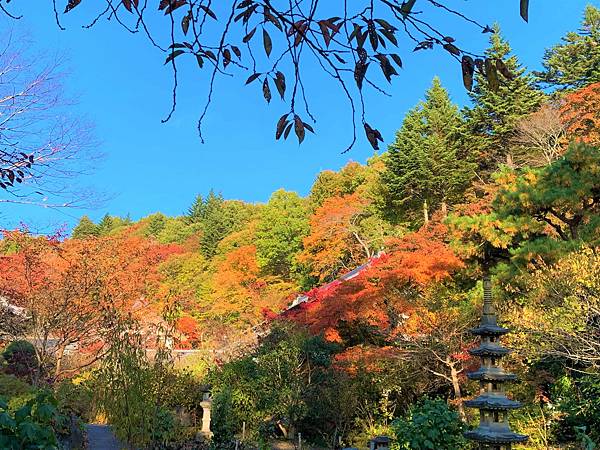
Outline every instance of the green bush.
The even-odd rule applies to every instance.
[[[19,396],[31,393],[33,390],[32,386],[13,375],[8,374],[0,373],[0,397],[4,397],[5,399],[9,400],[13,397]]]
[[[19,377],[30,378],[38,368],[38,363],[34,346],[30,342],[23,340],[17,340],[10,343],[3,351],[2,355],[7,364],[6,371],[8,373]]]
[[[71,413],[79,417],[88,423],[94,419],[95,413],[93,406],[93,393],[91,388],[87,382],[75,383],[71,380],[64,380],[55,387],[55,393],[60,410],[64,413]]]
[[[395,449],[428,450],[444,449],[449,450],[459,450],[469,448],[466,440],[463,436],[464,425],[460,420],[457,412],[449,407],[443,399],[424,399],[411,408],[409,412],[405,417],[395,420],[392,425],[396,439]]]
[[[600,442],[600,374],[587,374],[579,377],[564,376],[558,379],[553,387],[552,397],[563,417],[556,425],[554,431],[559,441],[568,442],[573,440],[586,442],[586,434],[589,439],[595,442]]]
[[[5,400],[0,399],[0,448],[8,450],[59,449],[57,433],[66,428],[68,419],[58,412],[56,399],[47,391],[40,391],[24,405],[15,411],[11,410]]]

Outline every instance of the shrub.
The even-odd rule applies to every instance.
[[[559,441],[567,442],[572,440],[585,441],[584,434],[596,442],[600,442],[600,375],[596,373],[576,377],[564,376],[558,379],[553,387],[552,395],[558,409],[563,415],[562,419],[555,425],[555,432]]]
[[[9,400],[13,397],[20,396],[32,392],[33,388],[27,383],[18,378],[13,375],[0,373],[0,396],[8,400]]]
[[[457,412],[449,407],[443,399],[425,399],[411,408],[405,417],[395,420],[392,425],[397,439],[396,449],[425,450],[443,449],[448,450],[457,450],[469,448],[463,435],[464,425],[460,420]]]
[[[0,449],[53,449],[58,448],[58,431],[65,428],[67,423],[67,418],[58,412],[56,399],[47,391],[39,391],[36,396],[29,400],[26,404],[15,411],[10,410],[6,401],[0,398]]]
[[[71,413],[81,418],[87,422],[92,421],[95,417],[93,406],[93,393],[87,382],[76,383],[72,380],[64,380],[57,385],[55,389],[55,393],[60,410],[65,413]]]
[[[6,371],[8,373],[19,377],[30,378],[38,368],[38,363],[34,346],[30,342],[23,340],[18,340],[10,343],[4,350],[2,355],[7,364]]]

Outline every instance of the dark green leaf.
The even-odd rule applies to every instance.
[[[288,122],[287,118],[289,114],[283,114],[285,115],[281,116],[277,124],[276,129],[276,140],[280,139],[284,131],[285,126]]]
[[[188,35],[187,34],[189,27],[190,22],[192,18],[192,11],[190,10],[182,19],[181,25],[184,35]]]
[[[187,0],[174,0],[176,1],[171,0],[168,6],[165,11],[165,15],[170,14],[177,9],[186,4],[187,4]]]
[[[284,99],[284,96],[286,88],[286,84],[285,77],[283,73],[279,71],[277,71],[275,79],[275,84],[278,91],[280,95],[282,100]]]
[[[325,20],[322,20],[318,22],[326,47],[328,48],[332,38],[330,32],[330,30]]]
[[[258,78],[261,74],[262,73],[253,73],[246,81],[246,85],[251,83]]]
[[[497,58],[496,63],[496,67],[499,72],[507,79],[509,80],[513,80],[514,76],[511,72],[506,65],[503,60]]]
[[[411,12],[416,2],[416,0],[407,0],[402,3],[402,4],[400,8],[400,11],[402,15],[406,18]]]
[[[392,54],[390,55],[394,61],[398,66],[400,68],[402,68],[402,61],[399,55],[397,54]]]
[[[231,61],[231,53],[229,49],[224,49],[223,54],[223,65],[225,69],[229,64]]]
[[[295,133],[298,139],[300,145],[303,141],[305,136],[305,129],[304,124],[298,115],[294,115],[294,125]]]
[[[397,40],[393,32],[394,31],[392,31],[385,29],[381,29],[380,32],[392,43],[397,46],[398,44]]]
[[[394,27],[385,20],[383,19],[373,19],[384,29],[390,31],[396,31],[396,28]]]
[[[373,129],[369,124],[365,122],[364,125],[365,133],[369,142],[375,151],[379,149],[379,141],[383,142],[383,139],[381,134],[377,129]]]
[[[293,122],[289,122],[284,132],[284,139],[288,139],[287,138],[289,135],[293,125]]]
[[[268,81],[268,78],[265,78],[263,84],[262,88],[264,97],[268,104],[269,103],[270,103],[272,97],[271,92]]]
[[[473,77],[475,66],[475,64],[472,57],[465,54],[462,58],[461,63],[463,82],[466,89],[470,91],[472,90],[473,82]]]
[[[186,52],[183,50],[176,50],[171,53],[170,53],[166,59],[164,64],[166,64],[168,63],[178,56]]]
[[[528,22],[528,20],[529,0],[520,0],[520,14],[524,21]]]
[[[248,43],[252,38],[256,31],[256,28],[254,28],[243,38],[243,42],[246,43]]]
[[[205,11],[206,14],[215,20],[217,20],[217,17],[215,13],[208,7],[204,5],[199,5],[200,8]]]
[[[263,27],[263,44],[267,57],[269,57],[271,53],[272,49],[272,41],[270,36],[268,32]]]
[[[369,63],[365,64],[359,61],[358,61],[355,66],[354,73],[354,78],[359,89],[360,90],[362,89],[363,83],[368,67]]]
[[[443,45],[443,48],[453,55],[459,56],[461,53],[461,51],[454,45],[450,43],[447,43]]]
[[[81,0],[69,0],[64,11],[64,13],[67,13],[73,9],[81,3]]]
[[[334,57],[342,64],[344,64],[347,62],[342,58],[336,53],[334,53]]]

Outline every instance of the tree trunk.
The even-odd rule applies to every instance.
[[[459,382],[458,376],[458,372],[453,365],[450,368],[451,372],[451,376],[454,393],[454,396],[457,402],[457,407],[461,421],[465,422],[466,424],[467,420],[462,398],[462,395]]]
[[[429,217],[427,200],[425,199],[423,203],[423,207],[424,221],[425,224],[428,224],[429,220]]]
[[[54,378],[57,379],[60,374],[61,371],[64,354],[66,347],[67,343],[63,343],[58,349],[56,360],[56,364],[54,374]]]
[[[447,204],[445,200],[441,202],[441,209],[443,217],[443,218],[447,218],[448,212]]]
[[[510,169],[515,168],[515,167],[512,154],[511,153],[507,153],[506,156],[506,164]]]

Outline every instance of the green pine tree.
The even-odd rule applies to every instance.
[[[72,237],[75,239],[82,239],[94,236],[98,236],[99,234],[98,226],[86,215],[81,217],[81,218],[77,226],[75,226],[72,233]]]
[[[395,219],[408,220],[417,226],[428,219],[430,212],[458,201],[475,172],[475,166],[466,158],[462,149],[461,135],[462,119],[457,106],[452,103],[447,92],[436,77],[433,81],[432,87],[426,92],[424,101],[408,112],[404,119],[401,129],[397,132],[395,141],[389,148],[386,158],[386,169],[382,175],[387,197],[386,205]]]
[[[147,225],[145,231],[145,236],[151,236],[157,238],[158,236],[164,228],[166,224],[167,220],[166,216],[159,212],[147,217]]]
[[[600,82],[600,10],[589,4],[585,9],[581,28],[576,32],[569,32],[562,38],[562,42],[546,50],[543,60],[544,71],[536,74],[544,84],[561,89],[580,88],[592,83]]]
[[[544,94],[534,86],[534,79],[521,65],[516,56],[510,55],[511,48],[508,42],[501,36],[499,28],[496,24],[490,39],[491,46],[485,51],[486,58],[503,60],[512,75],[512,79],[508,79],[499,74],[500,85],[497,91],[491,90],[483,74],[477,73],[476,78],[476,87],[469,93],[474,107],[465,109],[466,125],[466,137],[477,157],[481,177],[485,178],[497,169],[499,164],[507,163],[511,165],[512,161],[511,148],[514,144],[516,125],[520,119],[536,110],[541,104],[544,99]]]
[[[205,258],[210,259],[215,255],[218,243],[228,234],[231,228],[231,224],[225,213],[224,200],[222,194],[216,195],[212,189],[203,204],[198,221],[202,226],[202,235],[200,241],[200,250]]]
[[[98,235],[101,236],[105,236],[109,234],[115,227],[116,224],[114,219],[108,214],[105,214],[98,225]]]
[[[196,196],[196,197],[192,205],[188,209],[186,216],[188,223],[197,223],[203,220],[204,214],[206,204],[201,194]]]

